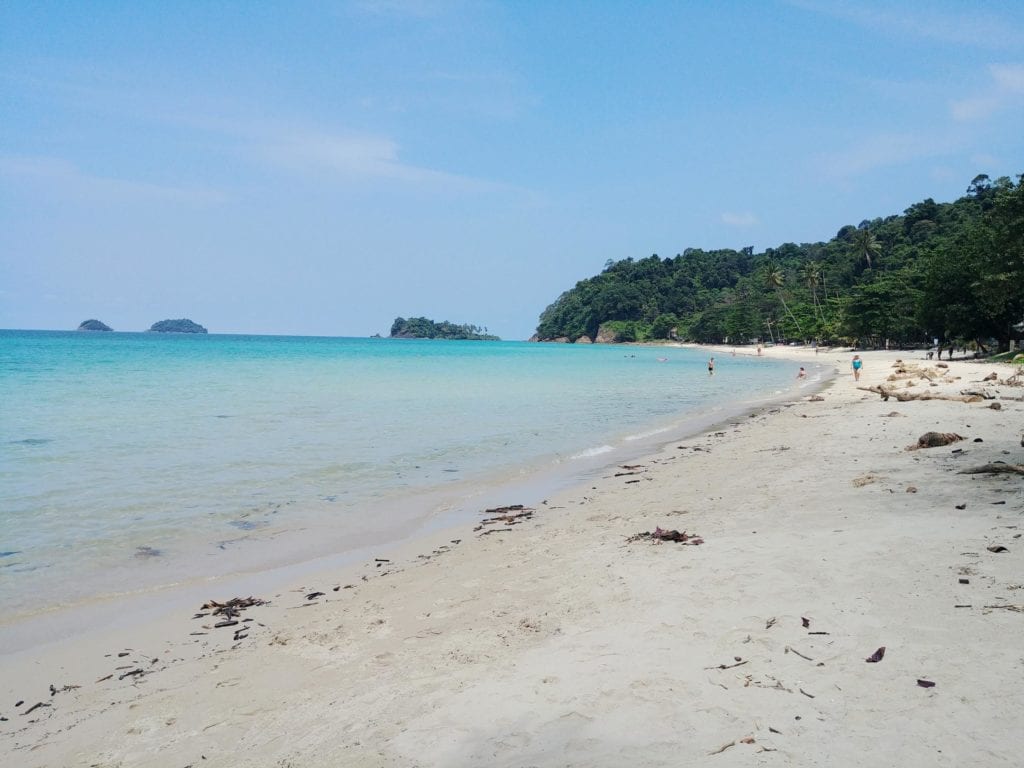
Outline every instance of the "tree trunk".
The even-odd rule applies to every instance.
[[[803,338],[803,331],[798,320],[797,320],[793,314],[789,309],[780,290],[779,292],[779,297],[781,301],[786,312],[796,325],[799,333]]]

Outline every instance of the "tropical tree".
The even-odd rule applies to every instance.
[[[779,263],[773,259],[768,259],[765,263],[763,269],[763,278],[765,286],[775,291],[783,306],[784,310],[796,326],[801,335],[803,335],[803,330],[799,322],[790,310],[784,296],[783,287],[785,283],[785,275]]]
[[[872,259],[881,254],[881,247],[875,236],[870,230],[865,228],[859,229],[852,233],[851,244],[854,255],[859,259],[863,258],[866,262],[869,269],[873,266]]]
[[[980,344],[994,338],[1003,349],[1017,336],[1024,313],[1024,193],[1020,177],[991,179],[978,175],[964,196],[952,202],[920,201],[899,214],[863,219],[859,225],[845,225],[828,241],[798,244],[790,241],[755,255],[753,248],[709,250],[686,248],[672,258],[648,257],[607,262],[602,272],[582,280],[559,297],[539,318],[537,336],[543,339],[594,337],[599,328],[611,322],[640,339],[667,336],[675,326],[679,337],[696,340],[795,336],[919,343],[924,337],[973,338]]]
[[[817,290],[823,279],[821,263],[816,260],[805,262],[801,272],[801,276],[804,283],[811,292],[812,300],[813,305],[819,318],[823,320],[823,315],[820,303],[817,296]]]

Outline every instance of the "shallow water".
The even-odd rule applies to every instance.
[[[793,387],[796,365],[746,356],[718,357],[715,377],[708,377],[705,354],[685,349],[408,340],[201,335],[0,331],[0,603],[8,620],[62,604],[220,574],[261,568],[392,538],[512,477],[528,478],[539,473],[564,480],[613,457],[670,440],[688,420]]]

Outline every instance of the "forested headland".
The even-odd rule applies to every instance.
[[[897,214],[842,227],[829,242],[783,244],[756,254],[752,248],[712,250],[689,248],[672,258],[651,257],[608,262],[601,274],[582,280],[541,313],[535,339],[570,341],[640,341],[675,338],[702,343],[749,343],[756,340],[857,344],[865,346],[929,344],[936,337],[943,343],[975,343],[984,350],[990,342],[1005,351],[1024,318],[1024,175],[994,179],[981,174],[972,181],[964,196],[949,204],[926,199]]]

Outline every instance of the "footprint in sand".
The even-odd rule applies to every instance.
[[[384,637],[391,634],[392,630],[386,619],[381,617],[379,617],[370,621],[366,628],[366,632],[377,637]]]

